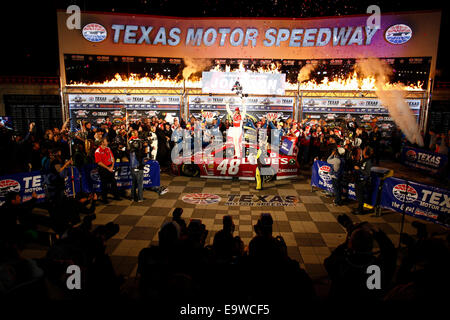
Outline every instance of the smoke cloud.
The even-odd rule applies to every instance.
[[[304,81],[309,80],[310,76],[310,74],[317,66],[317,64],[306,64],[306,65],[302,67],[298,75],[297,81],[300,83]]]
[[[211,60],[207,59],[184,58],[184,62],[185,66],[182,72],[183,79],[187,80],[188,79],[194,74],[198,72],[200,72],[211,66]]]
[[[383,104],[388,110],[393,120],[405,135],[408,141],[412,143],[416,143],[420,146],[423,146],[423,140],[420,134],[418,125],[415,117],[405,99],[405,90],[399,85],[393,85],[388,88],[384,85],[389,82],[389,77],[392,73],[391,68],[383,61],[374,58],[363,60],[357,63],[356,68],[360,72],[366,77],[374,77],[375,80],[376,94]]]

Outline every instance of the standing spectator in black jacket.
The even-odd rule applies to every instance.
[[[132,200],[136,202],[143,202],[143,189],[144,165],[145,152],[144,145],[143,141],[139,138],[137,130],[133,130],[129,141],[128,146],[130,153],[130,160],[129,162],[132,180]]]
[[[370,145],[372,148],[374,152],[374,156],[375,164],[378,165],[379,165],[380,156],[381,150],[380,151],[381,139],[381,134],[378,126],[375,126],[372,132],[371,132],[369,140],[370,140]]]
[[[371,183],[370,179],[371,175],[371,168],[372,166],[371,159],[373,152],[370,147],[366,146],[362,151],[356,151],[354,159],[355,163],[354,167],[355,181],[355,188],[356,198],[358,202],[358,206],[353,212],[354,215],[360,214],[364,214],[364,203],[369,190],[368,189]]]

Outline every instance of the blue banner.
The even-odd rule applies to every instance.
[[[33,172],[20,173],[8,175],[0,177],[0,205],[3,205],[7,194],[12,191],[19,192],[22,198],[22,201],[27,201],[31,199],[33,192],[36,192],[39,203],[40,202],[44,201],[46,196],[46,175],[39,171],[31,171]],[[75,193],[80,191],[80,175],[78,170],[76,167],[72,167],[73,171],[73,185],[72,182],[72,173],[71,168],[67,168],[62,174],[65,180],[65,195],[71,196]],[[76,190],[72,190],[74,186]]]
[[[315,160],[312,168],[311,183],[312,186],[320,188],[334,194],[332,180],[331,176],[333,172],[333,166],[327,163],[327,162]],[[372,171],[371,178],[371,185],[368,190],[369,194],[365,202],[373,206],[375,205],[377,196],[378,188],[380,182],[380,178]],[[356,199],[355,187],[354,183],[349,182],[346,189],[348,198],[354,200]]]
[[[83,167],[81,175],[82,189],[85,192],[93,192],[91,191],[99,192],[101,191],[100,180],[98,173],[98,169],[96,164],[90,164]],[[157,161],[150,160],[146,162],[144,169],[144,188],[160,186],[160,167]],[[115,176],[118,189],[126,189],[131,188],[131,174],[129,164],[128,162],[115,163]]]
[[[447,155],[443,154],[436,153],[429,151],[421,149],[406,146],[402,148],[401,157],[401,162],[407,166],[423,170],[432,174],[438,174],[442,173],[448,161]]]
[[[386,179],[382,188],[381,207],[407,214],[414,217],[445,225],[450,227],[450,191],[445,189],[425,185],[392,177]]]
[[[286,155],[292,155],[292,151],[294,143],[293,141],[285,137],[283,137],[282,143],[280,148],[280,152]]]

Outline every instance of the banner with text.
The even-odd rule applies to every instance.
[[[234,87],[237,81],[242,87],[242,93],[247,94],[283,95],[285,92],[285,85],[286,75],[282,73],[262,73],[240,72],[202,72],[202,93],[227,94],[236,93]]]
[[[382,207],[401,213],[404,213],[417,218],[426,220],[445,225],[450,227],[450,191],[446,189],[438,188],[400,179],[393,177],[385,179],[382,190],[381,203]]]
[[[98,169],[96,164],[85,165],[81,172],[82,190],[86,192],[101,192],[100,179],[98,173]],[[160,167],[158,162],[150,160],[146,162],[144,169],[144,188],[160,186]],[[126,189],[131,188],[131,174],[129,164],[128,162],[115,163],[115,176],[118,189]]]
[[[331,176],[333,172],[332,166],[326,162],[318,160],[314,162],[312,169],[311,182],[311,186],[317,187],[332,193],[334,192],[333,189],[332,180]],[[365,202],[373,206],[376,202],[378,188],[380,181],[379,177],[372,171],[371,180],[371,185],[367,187],[369,189],[367,193],[369,195]],[[356,198],[355,187],[354,183],[348,183],[348,187],[343,189],[347,189],[348,198],[355,200]]]
[[[406,146],[402,148],[401,159],[402,163],[408,166],[426,171],[433,174],[438,174],[442,173],[448,161],[447,155],[443,154],[436,153],[429,151],[421,149]]]
[[[38,201],[44,201],[46,194],[46,175],[39,171],[31,171],[33,172],[20,173],[8,175],[0,177],[0,205],[3,205],[6,197],[9,192],[19,192],[23,202],[31,199],[34,191],[37,195]],[[72,186],[72,177],[70,168],[65,169],[62,175],[65,181],[65,194],[68,196],[72,196],[74,191],[73,186],[75,187],[75,193],[80,191],[80,175],[77,168],[73,166],[73,176],[74,182]]]

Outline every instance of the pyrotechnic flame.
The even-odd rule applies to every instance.
[[[94,82],[90,83],[82,82],[78,82],[70,83],[69,86],[115,87],[138,87],[161,88],[165,87],[176,88],[183,88],[183,86],[190,88],[202,88],[201,79],[194,79],[191,71],[195,68],[189,68],[189,72],[184,72],[188,80],[176,80],[157,74],[152,78],[145,76],[141,77],[136,74],[131,74],[128,78],[117,73],[113,79],[102,82]],[[376,91],[376,79],[372,76],[360,77],[354,72],[346,77],[338,77],[330,80],[327,76],[320,83],[313,80],[306,81],[302,78],[300,82],[300,90],[315,90],[342,91],[346,90],[351,91]],[[208,71],[214,72],[235,72],[258,73],[281,73],[280,67],[273,63],[265,67],[260,67],[255,70],[246,69],[241,61],[238,68],[232,70],[230,65],[226,65],[224,71],[219,64]],[[418,91],[422,90],[423,83],[419,82],[415,85],[404,85],[400,83],[394,84],[388,83],[384,83],[384,89],[395,88],[399,88],[410,91]],[[285,86],[286,90],[297,90],[298,83],[286,82]]]
[[[353,74],[346,77],[335,78],[331,80],[327,77],[326,77],[319,83],[314,80],[309,81],[300,83],[300,90],[329,90],[331,91],[336,90],[359,91],[374,91],[377,89],[376,84],[376,80],[374,76],[358,77],[357,73],[353,71]],[[410,85],[408,86],[401,83],[397,83],[393,84],[387,82],[382,85],[386,89],[397,87],[396,88],[400,87],[404,90],[413,91],[418,91],[422,90],[423,83],[419,81],[416,85]]]
[[[405,99],[405,88],[397,84],[390,85],[386,84],[390,75],[392,74],[392,69],[384,61],[377,59],[367,59],[358,62],[357,67],[365,76],[373,78],[373,82],[376,89],[376,94],[383,104],[388,110],[391,117],[407,138],[412,143],[416,143],[420,146],[423,146],[423,140],[420,134],[418,125],[415,117]]]

